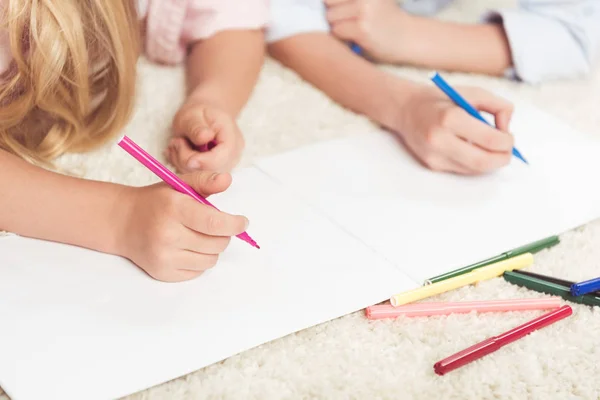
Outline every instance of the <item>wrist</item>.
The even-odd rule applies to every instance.
[[[380,110],[380,114],[378,120],[385,128],[392,129],[398,131],[399,124],[401,125],[403,119],[403,114],[412,98],[422,86],[420,84],[389,75],[383,83],[383,91],[384,105]]]
[[[111,185],[110,193],[107,197],[109,204],[109,208],[107,218],[110,228],[110,233],[103,238],[102,251],[111,254],[117,255],[125,258],[129,258],[127,243],[127,239],[129,234],[129,220],[134,211],[137,195],[141,188],[132,187],[121,185]]]
[[[427,41],[428,32],[422,25],[428,21],[420,17],[398,10],[398,14],[394,17],[395,21],[393,25],[398,30],[393,34],[397,39],[394,52],[390,56],[391,60],[387,61],[396,64],[411,64],[414,55],[420,53],[423,41]]]
[[[204,86],[200,86],[190,92],[185,101],[184,107],[203,106],[214,106],[212,107],[222,108],[223,101],[218,94],[219,91],[218,88],[212,88]]]

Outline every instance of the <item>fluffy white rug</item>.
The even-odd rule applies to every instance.
[[[574,304],[574,315],[561,323],[535,333],[477,362],[443,377],[433,374],[432,363],[485,338],[497,334],[537,316],[542,312],[450,316],[370,322],[359,312],[266,344],[184,377],[131,396],[129,400],[154,399],[273,399],[286,398],[443,399],[524,398],[547,399],[600,399],[600,334],[600,311]],[[271,154],[312,142],[344,135],[347,131],[373,127],[368,120],[344,110],[276,63],[267,61],[255,93],[239,121],[248,141],[243,165],[255,157]],[[485,77],[453,74],[452,82],[480,85],[492,89],[507,90],[566,120],[576,128],[598,135],[600,124],[600,72],[588,80],[550,83],[535,87]],[[137,114],[125,132],[154,154],[160,155],[167,139],[170,120],[183,96],[183,69],[156,67],[142,60],[140,64],[141,82]],[[600,258],[600,221],[563,235],[561,244],[537,255],[533,270],[575,280],[598,275]],[[85,157],[74,155],[64,157],[59,164],[90,178],[142,185],[157,181],[122,152],[114,148],[105,148]],[[534,293],[516,288],[499,278],[440,296],[439,300],[457,300],[525,297],[536,297]],[[444,18],[472,21],[487,7],[510,4],[505,1],[478,2],[461,0],[443,13]],[[390,70],[405,77],[426,81],[427,71],[395,68]],[[0,388],[0,400],[7,399]]]

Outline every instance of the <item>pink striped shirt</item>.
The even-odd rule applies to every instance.
[[[146,56],[151,60],[158,63],[173,64],[181,62],[185,56],[186,47],[192,42],[207,38],[221,31],[231,29],[257,29],[265,27],[269,18],[268,0],[137,0],[139,19],[146,19],[146,40],[145,44]],[[8,68],[12,59],[10,51],[8,33],[0,30],[0,73],[5,72]],[[8,0],[0,0],[0,8],[5,5]]]

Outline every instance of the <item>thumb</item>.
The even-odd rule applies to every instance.
[[[173,129],[175,136],[185,137],[195,146],[199,148],[204,146],[208,147],[209,143],[215,140],[216,133],[214,129],[214,124],[219,120],[219,113],[213,110],[203,107],[194,106],[190,105],[181,109],[174,119]]]
[[[214,194],[223,192],[231,185],[232,179],[230,174],[226,173],[221,173],[206,171],[200,171],[191,173],[181,176],[181,179],[193,188],[197,192],[204,197],[207,197]]]

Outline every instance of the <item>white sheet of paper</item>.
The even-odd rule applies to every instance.
[[[120,397],[183,375],[269,341],[380,302],[393,294],[417,287],[424,279],[582,224],[600,215],[600,194],[593,183],[600,146],[534,109],[519,106],[514,123],[518,147],[531,162],[530,168],[516,162],[492,176],[466,178],[429,172],[414,162],[390,134],[375,132],[309,147],[259,162],[260,170],[252,168],[237,172],[231,190],[213,198],[221,210],[246,214],[251,220],[249,232],[263,248],[258,250],[235,238],[218,266],[196,280],[178,284],[157,283],[126,260],[75,247],[16,237],[0,238],[0,384],[14,400],[44,399],[103,399]]]
[[[248,168],[237,173],[230,191],[215,197],[214,203],[227,212],[244,212],[251,220],[249,232],[262,248],[258,250],[235,238],[217,266],[196,280],[177,284],[163,283],[153,280],[127,260],[75,247],[16,237],[0,238],[0,384],[13,400],[54,399],[101,399],[118,398],[186,374],[261,344],[385,300],[395,292],[418,286],[368,248],[278,186],[260,171]]]
[[[508,167],[487,176],[467,177],[433,172],[420,166],[391,133],[376,131],[306,147],[262,160],[257,164],[261,169],[289,187],[365,243],[370,245],[413,279],[421,282],[436,275],[479,261],[516,247],[571,229],[600,216],[600,186],[591,185],[600,166],[600,142],[573,130],[532,106],[518,102],[511,127],[515,135],[516,145],[531,165],[526,165],[515,158]]]

